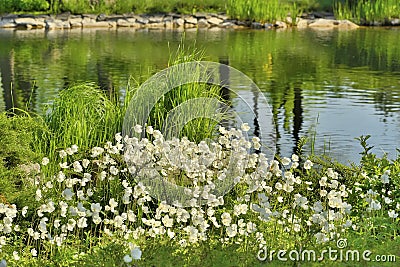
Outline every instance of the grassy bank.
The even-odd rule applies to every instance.
[[[136,126],[133,130],[144,138],[125,138],[119,134],[127,104],[108,98],[92,84],[79,84],[63,90],[44,116],[30,115],[24,112],[14,116],[0,115],[0,265],[19,266],[264,266],[263,257],[266,251],[290,250],[313,250],[318,257],[326,250],[372,251],[367,257],[373,266],[377,256],[384,256],[387,262],[381,266],[395,266],[399,260],[400,156],[393,160],[372,155],[367,136],[359,137],[361,162],[346,167],[330,158],[301,154],[304,139],[295,155],[277,155],[275,159],[267,159],[257,151],[262,144],[257,138],[246,140],[245,133],[250,129],[245,124],[239,129],[226,129],[206,120],[197,120],[176,139],[170,140],[163,137],[160,131],[169,112],[190,99],[202,97],[217,97],[217,88],[196,84],[189,84],[172,90],[162,98],[149,117],[148,127]],[[160,202],[153,198],[138,177],[147,177],[149,165],[168,181],[184,182],[191,200],[188,206]],[[312,264],[324,266],[341,266],[370,265],[365,258],[341,261],[333,260],[327,256],[318,260],[311,260]],[[228,175],[236,181],[235,187],[223,197],[217,197],[215,186]],[[170,63],[172,65],[202,58],[202,54],[181,49]],[[309,266],[310,262],[299,258],[282,263],[275,255],[268,264],[275,266],[295,264]],[[231,171],[230,161],[242,163],[236,173]],[[198,142],[198,138],[212,138],[213,142]],[[193,72],[192,75],[209,75],[204,73]],[[131,98],[127,93],[126,102]]]
[[[340,19],[349,19],[355,22],[367,25],[386,22],[391,19],[400,17],[399,10],[400,4],[399,0],[378,0],[374,1],[358,0],[302,0],[298,1],[288,0],[271,0],[267,1],[257,0],[230,0],[226,1],[210,0],[173,0],[169,1],[157,0],[55,0],[0,0],[0,13],[13,13],[11,12],[55,13],[70,12],[74,14],[92,13],[97,14],[103,13],[108,14],[120,14],[133,12],[139,14],[169,13],[172,12],[184,14],[193,14],[197,12],[221,12],[226,13],[233,19],[248,20],[262,22],[274,22],[278,20],[285,21],[288,16],[294,20],[305,12],[318,11],[327,11],[334,12],[336,17]]]

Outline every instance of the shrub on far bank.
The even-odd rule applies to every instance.
[[[11,12],[21,12],[19,11],[25,12],[44,11],[48,10],[50,6],[48,1],[44,0],[0,0],[0,13]]]

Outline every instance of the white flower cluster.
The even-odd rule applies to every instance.
[[[314,236],[316,241],[322,243],[336,238],[348,229],[355,228],[350,215],[353,208],[348,202],[350,192],[337,172],[330,168],[321,173],[320,178],[310,179],[314,163],[307,159],[302,165],[297,155],[279,160],[269,159],[262,153],[251,153],[250,149],[260,149],[260,140],[256,137],[249,141],[244,138],[242,130],[249,130],[245,124],[241,130],[220,128],[220,136],[216,141],[193,143],[186,138],[166,140],[160,132],[149,126],[144,129],[139,125],[134,128],[136,132],[146,134],[148,138],[123,138],[119,133],[115,137],[116,143],[108,142],[102,147],[93,147],[87,156],[80,159],[76,153],[80,150],[75,145],[59,152],[58,169],[53,177],[40,176],[34,183],[36,204],[29,214],[34,223],[25,229],[13,223],[19,215],[22,221],[28,213],[28,207],[17,209],[16,205],[0,204],[0,249],[6,245],[14,232],[28,240],[27,247],[33,257],[38,257],[40,251],[36,245],[42,242],[49,246],[64,246],[70,240],[90,234],[125,240],[130,252],[120,260],[126,264],[141,258],[141,250],[136,246],[141,237],[164,238],[183,247],[211,239],[219,240],[223,243],[240,243],[250,237],[261,245],[266,243],[265,234],[274,230],[282,234],[294,235],[306,232]],[[184,196],[183,201],[156,201],[148,180],[142,178],[148,176],[153,177],[155,173],[169,182],[181,185],[184,189],[178,193]],[[377,192],[371,190],[363,195],[370,211],[382,209]],[[230,178],[236,186],[234,192],[223,196],[231,187]],[[389,217],[396,218],[399,214],[393,209],[388,211]],[[384,184],[388,181],[390,173],[386,172],[381,180]],[[44,157],[41,168],[46,168],[50,160]],[[12,259],[17,260],[20,256],[16,250]],[[394,201],[388,197],[385,203]],[[302,170],[308,174],[302,176]]]

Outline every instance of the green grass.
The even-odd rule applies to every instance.
[[[400,0],[378,0],[372,1],[360,0],[355,2],[346,0],[346,2],[340,1],[335,2],[334,8],[335,16],[339,19],[349,19],[359,24],[366,25],[375,25],[375,23],[384,24],[390,24],[390,19],[397,18],[400,16]]]
[[[249,0],[229,0],[227,3],[227,13],[230,17],[239,19],[240,20],[248,20],[262,22],[274,22],[278,20],[285,21],[289,13],[292,20],[302,13],[298,6],[296,2],[292,2],[276,0],[267,1],[257,0],[247,1]]]

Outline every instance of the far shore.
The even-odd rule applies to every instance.
[[[336,20],[332,14],[310,14],[302,18],[297,18],[294,24],[289,16],[285,21],[277,21],[274,23],[265,23],[230,19],[226,14],[208,13],[197,13],[193,15],[187,15],[171,13],[167,14],[155,14],[151,15],[145,14],[140,15],[134,14],[112,15],[98,14],[87,14],[75,15],[68,13],[63,14],[52,15],[7,14],[0,17],[0,29],[29,30],[33,29],[56,30],[61,30],[81,28],[126,28],[139,29],[143,28],[158,29],[182,29],[205,28],[249,29],[279,29],[293,27],[301,28],[342,29],[357,29],[359,26],[348,20]],[[394,26],[400,25],[400,19],[395,19],[392,24]]]

